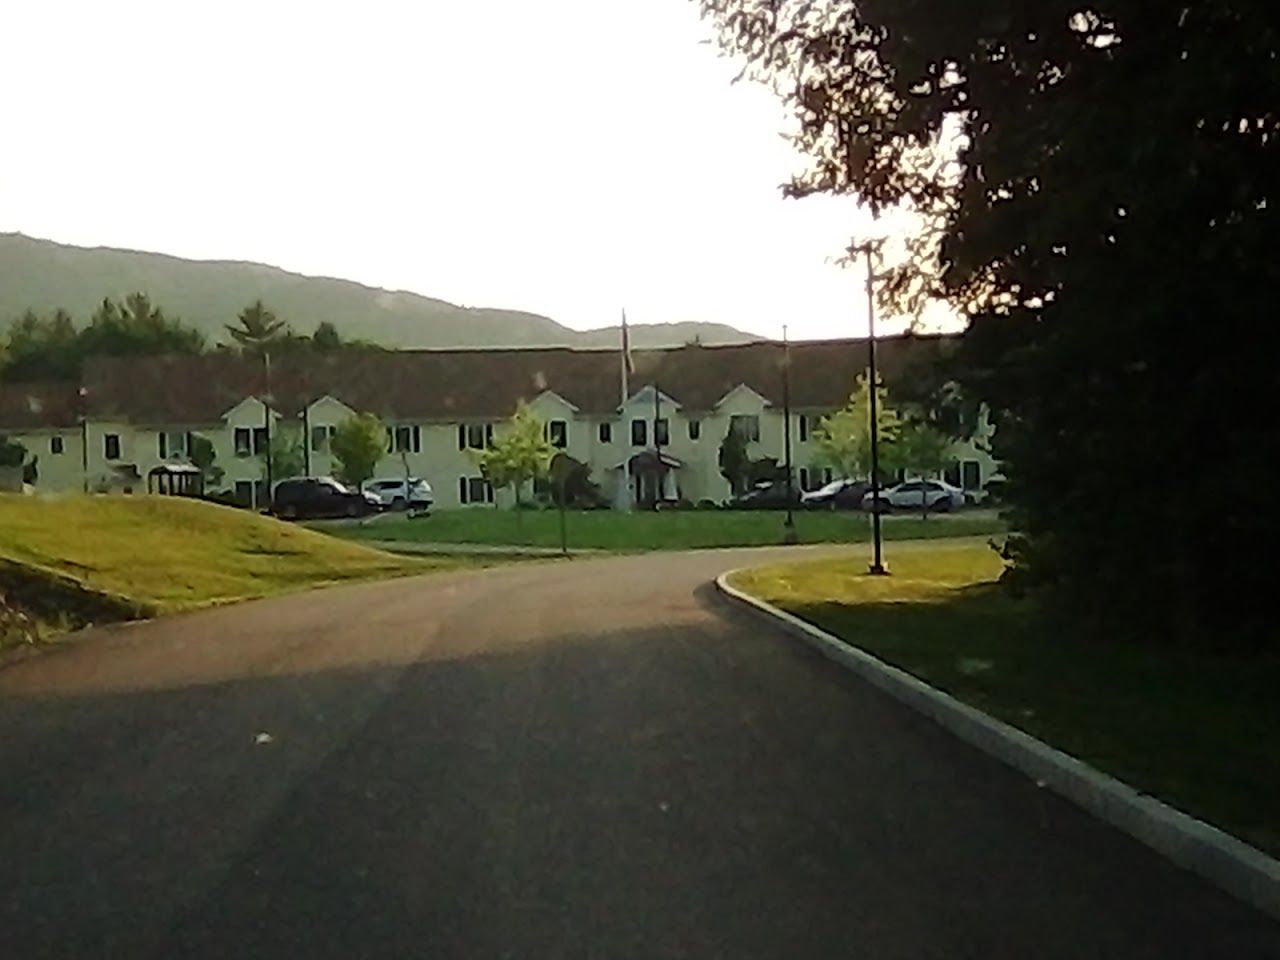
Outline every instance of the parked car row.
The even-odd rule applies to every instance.
[[[779,481],[766,481],[731,499],[726,506],[735,509],[783,509],[789,505],[806,509],[851,509],[886,512],[897,509],[926,509],[931,512],[946,512],[963,507],[969,501],[964,491],[941,480],[913,480],[881,488],[878,500],[866,480],[836,479],[816,490],[801,492]]]
[[[358,490],[332,477],[302,477],[283,480],[274,486],[271,503],[271,513],[285,519],[300,519],[355,518],[390,510],[404,510],[412,512],[427,512],[433,504],[432,489],[426,481],[416,477],[376,479],[368,481]]]

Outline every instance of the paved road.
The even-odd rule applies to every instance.
[[[580,560],[348,587],[99,632],[74,646],[0,671],[0,958],[418,958],[946,958],[1280,958],[1280,927],[991,761],[757,621],[724,607],[706,585],[713,573],[764,554],[738,552]]]

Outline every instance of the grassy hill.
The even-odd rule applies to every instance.
[[[72,496],[54,499],[0,494],[0,588],[19,607],[44,620],[65,620],[64,625],[130,619],[267,595],[310,586],[415,573],[459,565],[453,561],[397,556],[243,511],[202,502],[162,497]]]
[[[261,299],[302,333],[309,333],[322,321],[332,322],[344,336],[371,340],[390,347],[604,346],[619,343],[616,327],[578,333],[542,315],[520,311],[465,307],[404,291],[388,291],[341,279],[304,276],[263,264],[227,261],[194,261],[162,254],[105,248],[81,248],[15,234],[0,234],[0,325],[31,308],[43,313],[63,306],[82,324],[104,297],[120,298],[135,290],[145,292],[171,316],[178,316],[215,339],[223,339],[225,327],[247,303]],[[676,346],[699,337],[704,343],[742,342],[753,337],[720,324],[681,323],[635,326],[633,336],[636,347]]]

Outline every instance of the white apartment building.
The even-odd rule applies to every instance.
[[[552,444],[587,465],[606,497],[614,498],[619,483],[630,483],[635,502],[651,502],[656,497],[722,501],[731,494],[718,463],[720,445],[730,429],[741,431],[751,456],[784,459],[783,346],[770,341],[745,344],[636,351],[627,397],[621,394],[621,363],[617,351],[556,349],[364,351],[321,355],[300,351],[271,360],[225,352],[196,357],[93,358],[86,363],[81,383],[0,384],[0,433],[22,442],[38,461],[37,491],[145,492],[149,471],[162,464],[187,463],[191,435],[209,438],[224,476],[220,486],[248,504],[265,496],[264,452],[270,434],[289,431],[303,441],[309,475],[337,473],[328,443],[337,424],[356,413],[373,412],[387,425],[388,445],[377,476],[419,475],[432,483],[439,509],[494,503],[495,495],[481,476],[474,456],[505,427],[520,401],[545,421]],[[845,404],[868,359],[865,340],[792,343],[789,354],[793,461],[800,486],[813,488],[830,478],[830,469],[817,462],[813,434],[820,419]],[[878,340],[879,367],[890,389],[915,361],[944,347],[948,338],[907,336]],[[955,445],[952,479],[977,492],[997,470],[978,432],[978,440]]]

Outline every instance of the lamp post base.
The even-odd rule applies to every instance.
[[[789,520],[784,523],[784,543],[787,545],[794,545],[798,543],[798,536],[793,522]]]
[[[868,568],[868,574],[875,576],[889,576],[889,569],[882,563],[871,563]]]

